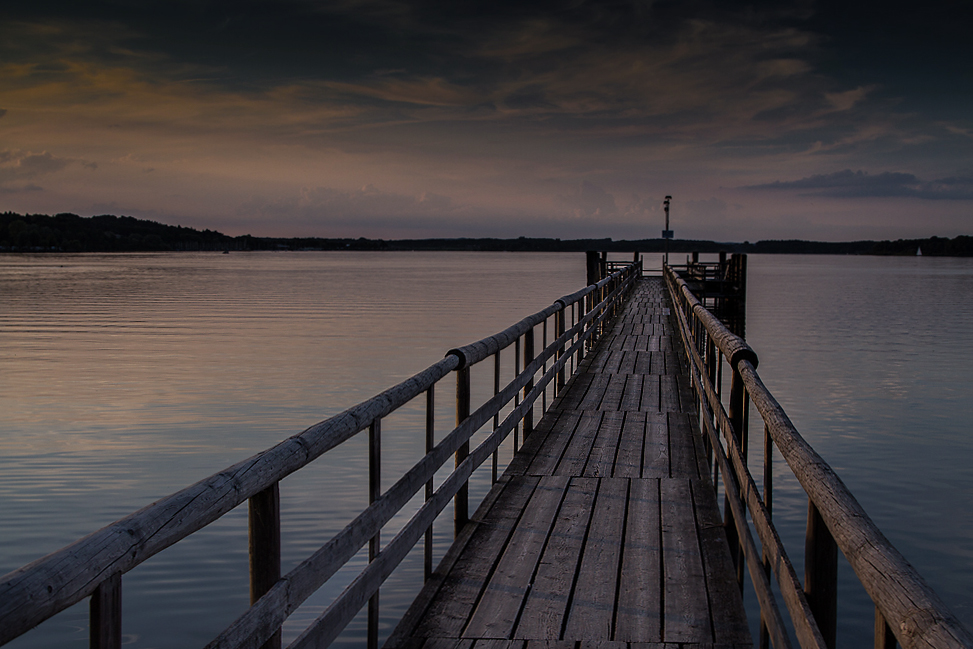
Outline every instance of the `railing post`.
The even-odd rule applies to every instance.
[[[533,326],[524,335],[524,349],[523,368],[525,372],[534,359],[535,333]],[[523,423],[523,437],[524,443],[533,431],[533,405],[528,409],[524,416]],[[533,389],[534,385],[534,379],[532,374],[523,388],[523,397],[525,401],[529,394]]]
[[[745,394],[745,387],[738,369],[734,366],[732,370],[729,407],[728,415],[732,429],[732,434],[737,445],[742,449],[742,430],[744,423],[744,410],[746,405]],[[731,556],[737,571],[738,582],[742,589],[744,568],[744,559],[741,546],[729,501],[729,497],[727,494],[724,505],[724,525]],[[724,479],[733,481],[734,485],[740,485],[736,477],[731,471]]]
[[[521,340],[518,336],[514,342],[514,357],[513,374],[515,378],[521,370]],[[515,425],[513,433],[513,450],[515,454],[519,448],[519,437],[521,429],[521,422],[518,421]],[[516,391],[514,399],[514,407],[519,406],[521,402],[521,393]]]
[[[374,419],[369,428],[368,438],[369,452],[369,478],[368,501],[371,506],[381,495],[381,419]],[[378,649],[379,603],[380,592],[376,591],[369,600],[368,609],[367,649]],[[369,541],[369,563],[375,560],[380,551],[380,537],[381,533],[379,530]]]
[[[897,641],[892,631],[880,610],[876,606],[875,613],[875,632],[874,649],[896,649]]]
[[[435,421],[435,383],[426,390],[426,415],[425,438],[425,454],[431,453],[435,445],[434,425]],[[432,574],[433,564],[433,526],[432,522],[425,532],[424,539],[424,580],[428,580]],[[425,485],[425,501],[432,499],[434,492],[434,481],[431,477]]]
[[[556,313],[556,329],[555,338],[560,339],[564,334],[566,330],[565,323],[565,316],[566,306]],[[565,369],[563,365],[558,372],[556,383],[555,396],[560,395],[565,385]],[[563,356],[565,352],[565,346],[561,345],[556,352],[556,360],[560,360]]]
[[[498,350],[494,355],[494,389],[493,393],[495,397],[500,391],[500,380],[501,368],[500,351]],[[498,461],[499,447],[492,453],[492,471],[491,476],[492,484],[496,483],[498,479]],[[494,415],[493,424],[494,431],[499,428],[500,420],[499,411]]]
[[[543,333],[541,350],[546,350],[548,346],[548,318],[544,318],[542,329]],[[541,394],[542,400],[541,417],[547,410],[547,399],[548,387],[551,387],[549,382]],[[546,357],[542,365],[542,376],[546,375],[547,371],[547,359]]]
[[[773,440],[769,428],[765,423],[764,428],[763,500],[767,513],[768,519],[772,519],[773,507]],[[761,617],[759,643],[760,649],[769,649],[770,645],[768,628],[762,612]],[[763,568],[768,577],[772,574],[768,549],[765,545],[762,549]]]
[[[250,588],[250,599],[252,605],[271,588],[280,578],[281,563],[280,558],[280,510],[279,483],[275,483],[251,497],[248,502],[249,524]],[[261,649],[281,649],[281,632],[279,628],[272,637],[263,644]]]
[[[121,573],[115,573],[102,582],[91,595],[89,607],[89,646],[93,649],[121,649],[121,610],[122,606],[121,593]]]
[[[813,501],[809,500],[805,553],[805,579],[804,590],[808,603],[827,646],[832,649],[836,646],[837,584],[837,545]]]
[[[456,371],[456,425],[458,426],[470,416],[470,392],[471,388],[470,373],[470,367],[466,366]],[[460,532],[469,520],[468,480],[458,491],[454,497],[454,538],[459,536]],[[465,441],[455,453],[455,462],[454,466],[458,467],[469,455],[470,447],[469,441]]]

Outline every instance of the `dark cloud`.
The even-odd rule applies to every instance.
[[[973,200],[973,177],[951,177],[929,182],[921,180],[912,173],[888,172],[872,175],[860,170],[855,172],[847,169],[836,173],[815,175],[792,181],[777,181],[766,184],[749,186],[745,189],[764,190],[809,190],[816,195],[845,198],[880,197],[909,197],[936,200]]]
[[[48,152],[36,153],[17,150],[0,150],[0,185],[15,181],[21,181],[53,173],[61,170],[77,160],[56,156]]]

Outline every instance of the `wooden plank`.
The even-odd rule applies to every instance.
[[[561,631],[592,510],[598,484],[597,479],[585,478],[572,478],[550,539],[545,549],[515,633],[515,638],[556,640],[561,637]]]
[[[660,412],[660,389],[659,376],[651,375],[642,376],[643,381],[641,402],[639,410],[649,412]]]
[[[608,383],[601,401],[598,407],[599,410],[615,411],[619,410],[621,401],[624,395],[627,375],[614,374],[608,376]]]
[[[429,638],[424,641],[421,649],[472,649],[474,641],[472,639],[450,638]]]
[[[508,638],[511,634],[525,599],[537,565],[565,493],[569,478],[548,476],[542,478],[534,491],[489,580],[463,633],[463,637],[488,638]]]
[[[625,537],[614,636],[616,640],[635,642],[662,642],[662,546],[660,521],[659,480],[655,479],[631,480]]]
[[[721,519],[712,487],[708,480],[690,483],[707,585],[707,591],[715,642],[727,644],[752,642],[739,586],[734,578],[736,571],[730,555]]]
[[[663,639],[667,642],[713,642],[707,599],[699,596],[707,591],[696,527],[689,481],[684,479],[662,479],[660,483],[661,503],[661,518],[664,571],[664,610]]]
[[[681,408],[675,377],[671,374],[667,374],[659,377],[660,391],[660,411],[665,412],[681,412]]]
[[[595,376],[593,373],[581,372],[579,367],[579,372],[572,380],[561,404],[561,408],[565,410],[575,410],[579,409],[580,404],[592,382]]]
[[[565,451],[573,436],[581,418],[581,413],[574,411],[565,411],[557,420],[530,462],[530,466],[525,472],[530,475],[553,475]],[[527,457],[527,453],[521,453],[522,457]]]
[[[603,415],[603,411],[582,411],[580,419],[572,437],[561,459],[554,472],[555,475],[577,476],[582,474],[595,439]]]
[[[642,471],[642,452],[645,435],[645,414],[637,412],[625,412],[624,419],[612,476],[618,478],[640,478]]]
[[[487,639],[477,639],[473,645],[473,649],[523,649],[525,643],[521,640]]]
[[[526,649],[575,649],[576,645],[575,641],[553,640],[529,640],[526,645]]]
[[[585,466],[583,475],[587,477],[611,477],[614,469],[616,454],[624,420],[624,412],[606,412],[603,416]]]
[[[632,372],[636,374],[658,374],[658,372],[653,372],[653,367],[652,363],[653,357],[653,352],[644,351],[642,352],[635,352],[635,360]]]
[[[638,375],[631,374],[623,376],[625,379],[624,388],[618,404],[618,409],[624,411],[638,411],[641,405],[643,377]]]
[[[519,453],[515,453],[508,465],[505,473],[509,475],[524,475],[531,463],[546,445],[554,443],[554,436],[558,435],[567,421],[572,415],[552,406],[542,418],[534,432],[522,445]]]
[[[697,447],[694,437],[694,432],[687,415],[676,412],[667,412],[667,417],[670,453],[670,469],[672,477],[698,479],[700,475],[699,470],[700,465],[697,453]]]
[[[564,632],[564,639],[610,639],[612,631],[619,563],[621,558],[621,545],[627,502],[628,480],[603,478],[600,482],[580,568]]]
[[[479,525],[497,514],[493,509],[501,497],[505,495],[506,487],[511,480],[505,473],[490,490],[471,517],[471,524],[466,526],[459,537],[452,542],[436,569],[425,583],[422,589],[401,619],[386,642],[386,648],[413,649],[416,642],[422,643],[422,638],[410,637],[413,631],[435,597],[446,578],[455,566],[465,550],[468,543]]]
[[[636,372],[637,356],[639,352],[633,352],[620,352],[620,357],[618,365],[614,372],[620,374],[632,374]]]
[[[644,436],[644,443],[642,471],[642,478],[654,477],[661,478],[670,476],[670,456],[667,417],[666,413],[646,413]]]
[[[520,515],[523,505],[532,493],[539,480],[532,477],[517,477],[510,479],[495,503],[478,527],[442,585],[411,636],[418,637],[460,637],[489,574],[496,560],[500,555]]]
[[[583,397],[578,404],[577,409],[584,410],[598,410],[609,384],[610,376],[601,374],[593,374],[590,384]]]

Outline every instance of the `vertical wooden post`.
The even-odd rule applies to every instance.
[[[456,425],[460,424],[468,418],[470,413],[470,394],[471,388],[470,367],[466,366],[456,371],[457,382],[456,387]],[[454,538],[458,537],[460,532],[469,520],[469,489],[467,480],[454,497]],[[455,462],[454,466],[458,467],[469,455],[470,447],[468,439],[455,453]]]
[[[541,348],[543,353],[548,347],[548,319],[545,318],[542,329],[543,339]],[[540,396],[542,396],[542,400],[541,417],[547,410],[547,392],[551,385],[549,382]],[[546,375],[547,369],[547,358],[545,355],[545,359],[542,365],[542,376]]]
[[[500,391],[500,375],[501,371],[500,352],[499,349],[494,355],[494,383],[493,388],[495,397]],[[492,484],[496,484],[498,477],[498,458],[499,448],[494,450],[492,457]],[[493,427],[495,431],[499,428],[500,420],[499,410],[494,416]]]
[[[435,383],[426,390],[426,414],[425,437],[425,450],[426,454],[430,453],[435,445],[435,434],[434,430],[435,418]],[[425,532],[424,539],[424,580],[428,580],[432,574],[433,562],[433,526],[432,522]],[[431,477],[425,485],[424,497],[427,502],[433,497],[434,489],[434,481]]]
[[[274,484],[251,497],[248,502],[249,526],[250,582],[250,599],[252,605],[280,579],[280,513],[279,482]],[[279,628],[272,637],[263,645],[261,649],[279,649],[281,645],[281,632]]]
[[[93,649],[121,649],[121,614],[122,610],[121,589],[122,573],[115,573],[100,584],[91,595],[89,607],[89,646]]]
[[[599,253],[596,251],[586,251],[586,281],[587,285],[595,284],[601,279],[600,272],[600,262]]]
[[[581,312],[583,301],[579,301],[571,304],[571,317],[572,329],[578,326],[581,319]],[[580,359],[580,348],[576,354],[571,356],[570,363],[570,375],[573,376],[576,368],[576,356]],[[571,340],[572,344],[578,340],[581,334],[579,333],[575,333]]]
[[[565,307],[556,313],[556,331],[555,336],[558,340],[566,332],[565,322]],[[563,366],[558,372],[556,383],[555,396],[559,396],[565,386],[565,369]],[[560,346],[557,351],[555,359],[560,360],[563,356],[565,352],[565,346]]]
[[[381,494],[381,419],[375,419],[369,427],[368,439],[369,451],[369,486],[368,500],[369,504],[374,503]],[[379,603],[380,592],[376,591],[369,600],[368,609],[367,649],[378,649]],[[380,537],[381,533],[379,530],[369,541],[369,562],[374,561],[380,551]]]
[[[521,370],[520,337],[518,337],[514,342],[514,356],[515,354],[513,371],[514,377],[518,376]],[[519,436],[521,428],[521,422],[516,422],[514,429],[513,450],[515,454],[519,448]],[[520,392],[516,392],[514,399],[514,406],[517,407],[521,403]]]
[[[896,649],[897,641],[892,631],[880,610],[876,606],[875,613],[875,632],[874,649]]]
[[[532,326],[524,335],[524,351],[523,368],[525,372],[534,359],[535,335],[534,328]],[[524,443],[533,430],[533,406],[531,406],[524,415],[523,437]],[[534,386],[534,378],[532,374],[528,379],[523,389],[523,397],[525,401]]]
[[[582,321],[586,314],[586,307],[588,296],[586,296],[577,302],[577,317],[574,323],[576,325]],[[572,372],[579,366],[583,358],[584,345],[581,345],[576,353],[576,358],[573,360],[574,364],[572,368]],[[579,337],[585,333],[583,328],[578,334]]]
[[[773,440],[770,434],[769,428],[765,423],[764,432],[763,500],[768,516],[772,521],[773,505]],[[770,645],[769,634],[763,613],[761,613],[759,644],[760,649],[769,649]],[[762,550],[763,568],[768,577],[771,575],[771,565],[766,545]]]
[[[809,499],[805,552],[805,582],[804,587],[806,598],[827,646],[832,649],[836,646],[837,585],[837,544],[824,522],[815,504]]]
[[[732,433],[735,441],[739,446],[742,441],[742,428],[744,423],[745,389],[741,376],[737,368],[733,367],[731,379],[729,410],[728,414],[732,428]],[[724,524],[731,556],[737,569],[738,581],[742,588],[743,566],[744,561],[738,535],[729,502],[729,496],[725,496],[724,513]],[[735,485],[739,484],[734,474],[730,472],[723,480],[728,481],[733,480]]]

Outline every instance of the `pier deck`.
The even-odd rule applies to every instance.
[[[752,642],[714,494],[680,351],[674,342],[668,298],[661,279],[642,280],[623,311],[549,409],[465,529],[385,646],[415,649],[514,649],[591,647],[645,649],[751,648]]]

